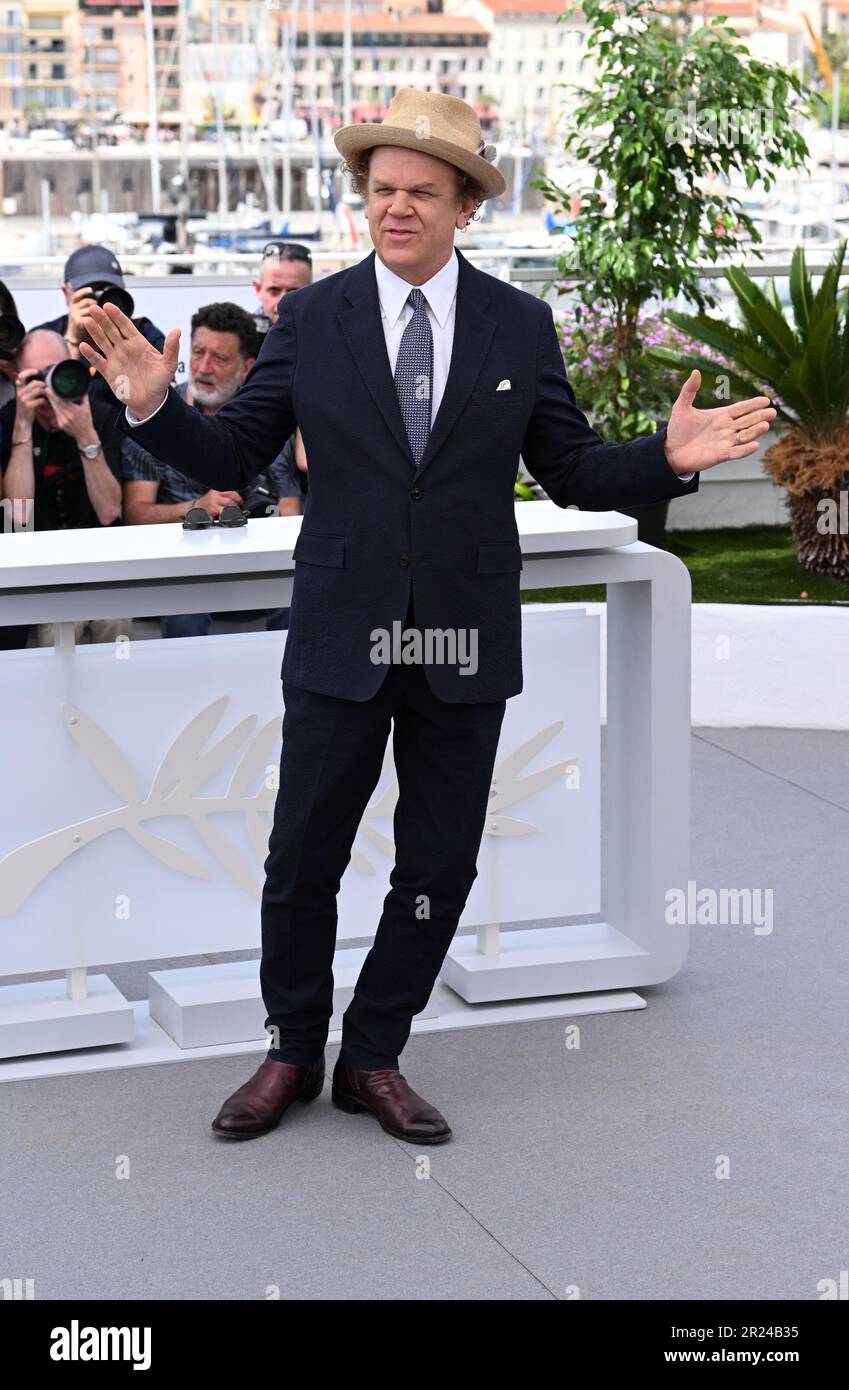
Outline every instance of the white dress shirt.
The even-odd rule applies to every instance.
[[[425,298],[433,340],[433,369],[431,415],[432,424],[442,399],[449,371],[453,343],[458,275],[458,261],[455,251],[446,264],[427,281],[418,286]],[[413,286],[390,269],[376,256],[375,268],[385,341],[393,378],[401,340],[405,329],[414,312],[413,307],[407,300]]]
[[[453,344],[458,276],[457,251],[453,251],[446,264],[428,280],[419,286],[425,298],[433,339],[433,368],[431,422],[435,419],[447,381]],[[393,377],[400,343],[405,329],[414,312],[408,297],[413,286],[386,266],[376,254],[374,262],[383,329],[390,366]],[[126,417],[130,425],[145,423],[157,413],[161,406],[142,421],[127,408]],[[694,473],[679,476],[682,482],[690,481]]]

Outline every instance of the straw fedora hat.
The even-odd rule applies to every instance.
[[[380,144],[419,150],[444,160],[475,178],[484,190],[484,198],[496,197],[506,190],[506,181],[494,165],[495,147],[482,141],[480,120],[472,107],[458,97],[406,87],[398,90],[382,122],[364,122],[343,127],[333,135],[336,146],[344,158]]]

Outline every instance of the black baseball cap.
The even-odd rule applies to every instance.
[[[119,263],[113,252],[95,243],[81,247],[73,252],[66,262],[64,269],[64,283],[69,284],[73,290],[93,284],[109,284],[124,288],[124,277]]]

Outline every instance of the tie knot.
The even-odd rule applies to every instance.
[[[409,293],[408,300],[412,305],[415,312],[425,307],[426,301],[422,292],[419,288],[415,287]]]

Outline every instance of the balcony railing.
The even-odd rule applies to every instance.
[[[195,281],[208,280],[211,284],[226,278],[252,277],[258,257],[254,254],[199,246],[190,255],[119,251],[122,265],[127,275],[141,275],[161,268],[185,266],[195,271]],[[541,293],[554,286],[558,276],[556,256],[541,248],[518,248],[484,247],[468,249],[459,246],[471,263],[517,286]],[[764,261],[745,258],[728,263],[742,266],[753,279],[774,278],[779,281],[789,276],[794,244],[781,242],[763,248],[766,254]],[[368,252],[363,250],[341,250],[317,247],[313,252],[314,277],[356,263]],[[16,256],[7,258],[29,278],[52,278],[64,265],[64,256]],[[806,247],[808,268],[815,278],[823,274],[838,243],[834,241]],[[699,269],[701,279],[716,281],[725,276],[726,262],[702,265]],[[842,275],[849,275],[849,259]]]

